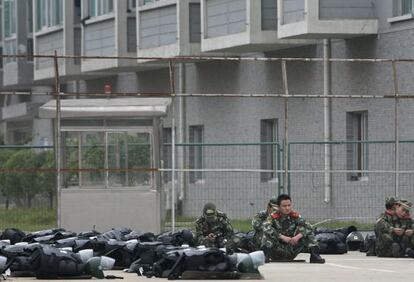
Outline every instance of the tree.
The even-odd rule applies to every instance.
[[[33,170],[40,167],[38,162],[37,155],[33,150],[28,149],[24,149],[18,151],[9,157],[4,166],[3,167],[11,171],[5,174],[4,181],[4,194],[9,197],[15,200],[16,204],[21,205],[23,201],[28,209],[32,207],[32,200],[34,196],[40,192],[38,177],[37,173]]]
[[[7,173],[2,170],[5,169],[5,165],[9,158],[13,155],[13,151],[9,149],[1,148],[0,151],[0,193],[3,194],[6,198],[6,209],[10,208],[9,207],[9,198],[6,193],[7,188],[7,184],[5,178],[7,174]]]
[[[37,175],[36,180],[36,185],[39,187],[35,189],[42,193],[47,193],[49,200],[49,205],[50,209],[53,209],[55,194],[56,196],[56,187],[57,189],[56,180],[56,172],[51,170],[56,169],[55,160],[55,155],[53,150],[48,150],[37,154],[37,164],[41,169],[48,170],[52,171],[42,171]]]

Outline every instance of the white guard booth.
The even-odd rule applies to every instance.
[[[61,99],[61,191],[60,202],[61,216],[60,221],[61,227],[77,232],[95,228],[99,231],[106,231],[112,228],[121,227],[129,227],[136,230],[159,233],[161,228],[161,188],[160,173],[146,169],[160,167],[160,146],[161,118],[167,114],[167,109],[171,102],[170,98],[116,98],[114,99]],[[50,101],[40,108],[39,113],[42,118],[56,119],[56,101]]]

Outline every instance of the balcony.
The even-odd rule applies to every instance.
[[[277,0],[202,0],[201,5],[201,10],[202,19],[201,23],[202,29],[202,35],[201,48],[202,52],[220,51],[237,53],[240,52],[261,52],[282,49],[302,45],[312,44],[313,42],[305,40],[282,40],[278,38],[278,15]]]
[[[32,118],[36,113],[37,108],[39,105],[34,103],[28,102],[23,102],[25,103],[20,103],[11,105],[4,107],[1,109],[1,113],[2,119],[7,121],[14,120],[26,120]]]
[[[280,38],[309,39],[332,38],[347,38],[375,34],[378,32],[378,21],[375,14],[375,2],[371,0],[348,0],[344,1],[340,0],[278,0],[279,14],[278,34]]]
[[[31,17],[32,9],[30,3],[33,1],[23,0],[9,0],[7,1],[3,1],[2,21],[3,27],[2,38],[4,55],[27,55],[27,57],[18,58],[6,57],[3,58],[3,85],[4,87],[16,89],[29,87],[33,82],[33,60],[30,56],[33,52],[32,27]]]
[[[82,21],[81,54],[84,56],[111,56],[118,57],[127,56],[136,57],[136,18],[134,2],[128,1],[120,1],[109,0],[98,2],[106,4],[103,6],[97,5],[94,11],[90,11],[90,1],[82,1]],[[136,70],[137,66],[136,60],[118,59],[81,59],[81,71],[86,72],[113,71],[118,72],[132,70]]]
[[[60,55],[81,55],[81,37],[80,14],[80,1],[62,1],[61,14],[55,19],[53,19],[53,24],[41,22],[41,19],[36,18],[43,16],[38,13],[35,14],[36,29],[33,36],[34,46],[34,50],[36,54],[45,55],[54,55],[55,51]],[[34,63],[34,81],[41,81],[54,79],[55,75],[54,61],[53,58],[35,58]],[[80,59],[58,59],[59,73],[61,80],[65,80],[74,79],[80,76]],[[36,12],[42,7],[37,7],[38,1],[34,1],[34,8]]]
[[[137,42],[138,48],[137,52],[139,57],[165,57],[188,56],[196,56],[201,55],[201,34],[200,11],[200,0],[160,0],[144,3],[140,3],[137,13],[137,23],[138,35]],[[139,60],[140,63],[144,62],[148,62],[148,60]]]

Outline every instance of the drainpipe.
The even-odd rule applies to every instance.
[[[178,119],[178,143],[182,144],[186,142],[186,98],[179,96],[178,99],[179,112]],[[186,68],[185,63],[179,63],[179,87],[178,92],[183,95],[186,91]],[[185,177],[185,172],[181,171],[178,173],[179,193],[179,203],[182,209],[183,202],[185,199],[185,188],[186,184]],[[177,156],[178,166],[181,170],[185,168],[185,148],[182,146],[177,146]]]
[[[331,191],[332,177],[330,172],[332,167],[331,144],[324,144],[324,171],[325,169],[324,178],[324,202],[328,204],[331,200]],[[324,95],[331,95],[331,80],[332,78],[331,63],[329,60],[331,57],[331,39],[324,39],[323,42],[324,58],[324,62],[323,66],[324,70]],[[323,98],[324,118],[324,141],[327,142],[331,141],[332,137],[331,128],[332,130],[332,123],[331,119],[332,113],[332,101],[328,98]]]

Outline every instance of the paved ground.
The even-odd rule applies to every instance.
[[[319,265],[306,263],[271,263],[261,267],[260,270],[266,281],[281,281],[285,282],[294,281],[312,282],[313,281],[321,282],[325,281],[344,282],[373,281],[377,282],[388,281],[411,281],[414,274],[414,259],[400,259],[386,258],[366,257],[364,253],[352,252],[345,255],[335,255],[325,256],[327,263],[323,265]],[[160,279],[139,277],[135,274],[128,274],[116,271],[106,273],[124,277],[124,280],[114,280],[117,281],[131,282],[152,281],[169,281],[166,279]],[[34,281],[36,279],[16,278],[10,278],[11,281],[22,282]],[[305,259],[308,261],[308,254],[301,254],[297,259]],[[75,280],[80,282],[83,280]],[[86,282],[92,280],[84,280]]]

